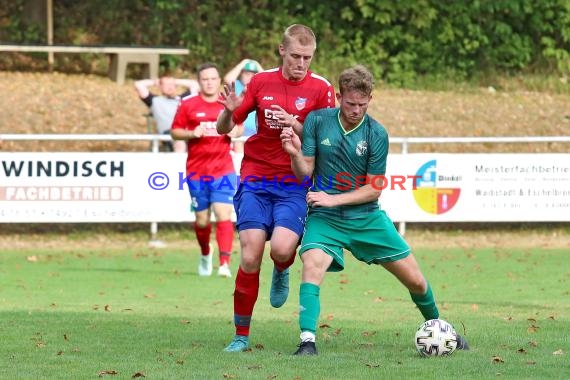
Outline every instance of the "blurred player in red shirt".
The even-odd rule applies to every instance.
[[[233,128],[230,134],[220,135],[216,129],[216,120],[225,107],[218,102],[221,80],[217,66],[211,63],[205,63],[198,68],[199,93],[185,97],[181,101],[172,124],[171,135],[174,140],[188,140],[188,154],[186,164],[186,180],[192,200],[192,208],[196,217],[194,228],[202,254],[198,271],[200,276],[210,276],[212,272],[212,255],[210,244],[211,224],[211,210],[213,209],[216,220],[216,238],[218,245],[220,261],[218,276],[231,277],[229,265],[233,242],[234,232],[231,217],[233,210],[233,198],[236,188],[237,179],[230,153],[231,137],[237,137],[243,129],[241,125]]]
[[[236,95],[234,86],[226,86],[220,102],[226,108],[218,119],[218,132],[223,134],[231,132],[235,124],[243,123],[250,111],[257,111],[258,131],[246,141],[240,175],[241,183],[236,193],[234,202],[241,248],[241,260],[237,275],[234,296],[234,320],[236,335],[224,351],[233,352],[243,351],[249,347],[249,334],[251,318],[259,290],[259,273],[266,241],[270,239],[270,256],[274,263],[270,300],[272,307],[281,307],[286,301],[289,290],[289,267],[293,264],[299,239],[303,232],[307,208],[306,199],[307,187],[298,185],[291,169],[291,162],[287,153],[282,149],[280,137],[282,128],[292,127],[298,135],[302,135],[303,121],[311,110],[336,106],[333,86],[325,79],[308,70],[316,48],[316,37],[311,29],[303,25],[295,24],[285,30],[279,49],[283,66],[255,74],[250,82],[244,95]]]

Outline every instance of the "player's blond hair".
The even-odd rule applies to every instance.
[[[287,27],[283,35],[282,42],[283,47],[287,47],[292,40],[298,41],[301,45],[305,46],[312,45],[316,48],[316,37],[312,29],[307,26],[300,24],[294,24]]]
[[[349,91],[357,91],[367,96],[371,95],[374,88],[374,78],[368,69],[362,65],[356,65],[343,71],[339,77],[339,85],[340,93],[342,94]]]

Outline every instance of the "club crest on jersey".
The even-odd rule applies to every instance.
[[[297,109],[299,111],[305,108],[306,104],[307,98],[305,98],[297,97],[296,102],[295,100],[295,105]]]
[[[361,141],[357,144],[356,149],[356,153],[358,156],[362,156],[365,154],[366,154],[368,147],[368,143],[365,141]]]

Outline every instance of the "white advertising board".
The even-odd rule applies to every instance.
[[[123,222],[184,222],[194,220],[190,209],[190,197],[185,179],[185,154],[165,153],[0,153],[0,223]],[[570,154],[394,154],[389,156],[385,186],[379,202],[395,222],[441,222],[464,221],[484,222],[521,221],[570,221]]]
[[[570,221],[570,154],[409,154],[389,156],[387,172],[388,181],[393,175],[418,176],[414,191],[412,178],[406,182],[406,190],[401,190],[396,186],[392,189],[383,193],[380,199],[382,206],[394,221],[446,222],[451,221],[501,222],[505,221]]]

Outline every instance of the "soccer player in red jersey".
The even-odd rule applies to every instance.
[[[216,129],[216,122],[219,115],[225,108],[218,102],[221,80],[217,67],[211,63],[205,63],[198,68],[199,93],[185,97],[181,100],[172,125],[171,135],[174,140],[188,140],[188,152],[186,164],[186,179],[192,200],[192,208],[196,217],[194,227],[196,235],[202,254],[198,271],[200,276],[210,276],[212,272],[212,253],[210,247],[211,221],[211,209],[213,209],[216,219],[216,238],[218,245],[220,260],[218,276],[231,277],[229,265],[234,235],[233,224],[231,220],[233,209],[233,198],[236,188],[237,178],[230,153],[231,137],[239,135],[243,129],[241,125],[233,128],[230,135],[220,135]]]
[[[222,134],[229,133],[235,124],[243,123],[250,111],[257,111],[258,132],[246,140],[240,175],[241,182],[234,199],[241,250],[241,260],[236,279],[234,295],[234,321],[236,332],[233,340],[224,350],[230,352],[238,352],[249,348],[250,322],[259,290],[259,274],[266,240],[270,240],[270,256],[274,263],[270,300],[272,307],[281,307],[286,301],[289,290],[289,268],[294,261],[299,240],[303,232],[307,209],[306,200],[307,189],[297,183],[291,168],[290,156],[281,148],[280,136],[282,128],[291,127],[301,136],[304,118],[312,110],[336,106],[333,86],[325,79],[310,71],[309,67],[316,49],[316,38],[312,30],[305,25],[293,24],[285,30],[279,49],[283,66],[255,74],[248,86],[245,95],[236,95],[234,86],[226,86],[220,102],[225,108],[217,123],[218,132]]]

